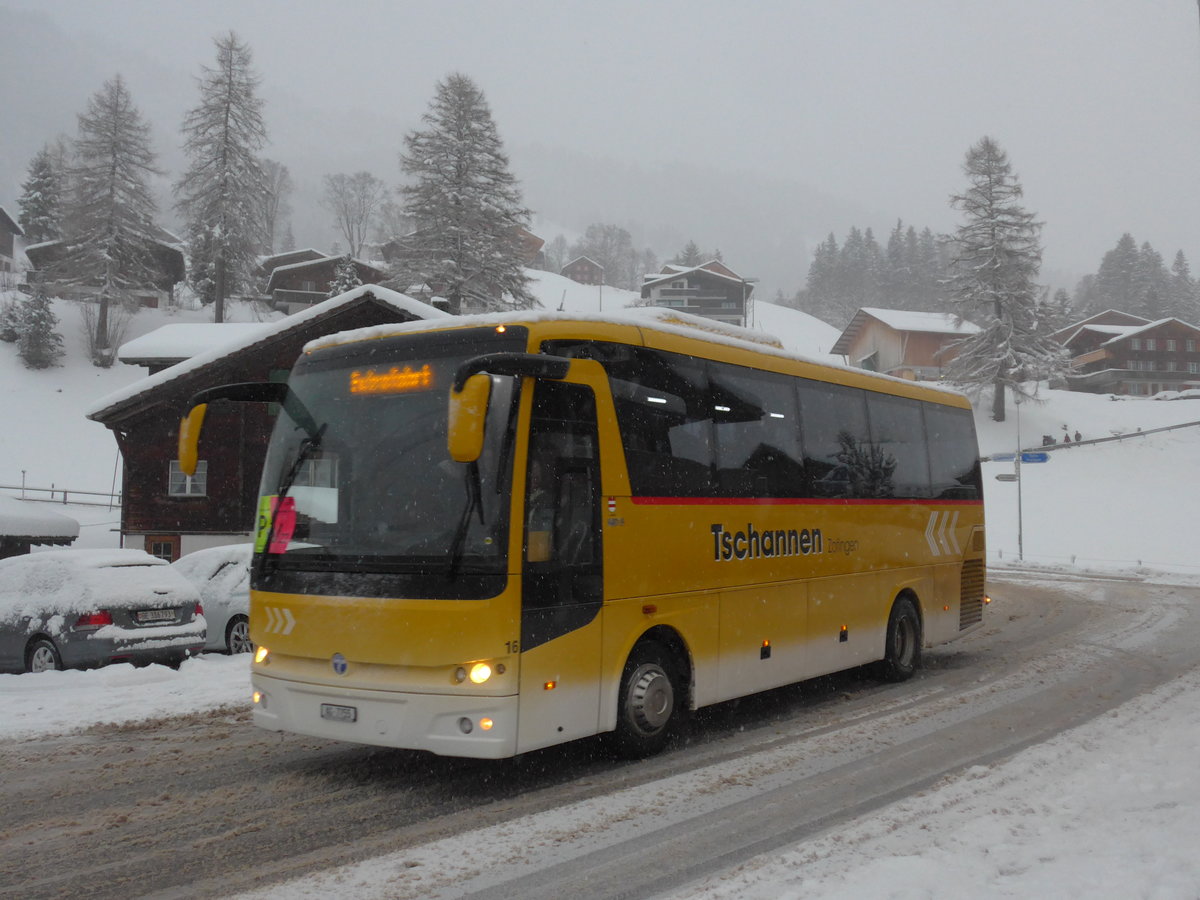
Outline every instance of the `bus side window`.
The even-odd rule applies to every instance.
[[[589,565],[598,561],[599,513],[599,494],[594,399],[590,390],[581,386],[543,381],[536,388],[529,446],[526,498],[526,560],[530,563],[552,563],[560,565]]]

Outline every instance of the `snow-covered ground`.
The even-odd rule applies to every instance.
[[[1200,828],[1200,789],[1195,748],[1200,742],[1200,673],[1193,672],[1111,713],[997,764],[965,771],[923,793],[780,853],[771,853],[678,894],[678,898],[1027,897],[1200,898],[1200,872],[1195,847]],[[1110,400],[1092,395],[1046,392],[1046,403],[1021,405],[1018,422],[1024,447],[1040,445],[1042,435],[1080,432],[1085,441],[1119,432],[1128,439],[1056,450],[1047,463],[1022,465],[1021,520],[1025,562],[1053,570],[1117,572],[1160,581],[1200,582],[1200,561],[1194,554],[1194,516],[1200,472],[1200,426],[1138,437],[1135,432],[1200,420],[1200,401]],[[206,656],[172,669],[116,666],[104,670],[0,677],[0,740],[28,740],[94,725],[246,704],[248,658]],[[63,368],[34,374],[21,368],[12,345],[0,344],[0,419],[10,426],[0,431],[0,484],[10,484],[23,467],[33,481],[107,490],[116,451],[111,436],[78,413],[96,398],[140,376],[131,366],[98,371],[82,360],[79,347]],[[461,838],[420,847],[256,894],[263,897],[318,897],[335,892],[366,898],[394,896],[395,881],[413,860],[448,871],[486,858],[464,859]],[[469,846],[503,849],[615,811],[629,799],[618,793],[482,832]],[[994,475],[1012,471],[1012,463],[986,463],[985,477],[991,565],[1013,566],[1018,550],[1017,484],[994,480]],[[53,507],[81,520],[80,546],[114,546],[116,514],[102,507]],[[1006,424],[977,417],[984,454],[1016,449],[1018,417],[1012,406]],[[797,332],[780,338],[790,347],[812,355],[829,335],[785,309],[778,314]],[[565,288],[546,278],[548,292]]]

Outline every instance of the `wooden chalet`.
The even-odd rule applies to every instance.
[[[602,285],[604,281],[604,267],[587,256],[578,256],[562,267],[559,274],[581,284],[594,285]]]
[[[0,208],[0,287],[5,286],[9,275],[15,271],[16,249],[16,238],[23,236],[23,231],[17,223],[1,205]]]
[[[274,267],[267,282],[266,291],[271,297],[273,306],[290,314],[307,308],[326,299],[338,268],[345,256],[322,256],[316,259],[307,259]],[[354,258],[353,263],[359,278],[364,284],[377,283],[385,279],[386,273],[374,266]]]
[[[254,521],[261,470],[275,413],[267,404],[219,403],[209,408],[196,474],[188,478],[179,468],[177,457],[177,428],[186,403],[197,391],[225,383],[255,381],[285,381],[304,344],[320,336],[355,328],[445,316],[442,312],[399,293],[367,284],[240,337],[222,337],[213,348],[155,373],[99,401],[86,415],[113,431],[123,458],[122,546],[140,548],[171,561],[196,549],[249,540]]]
[[[175,288],[186,277],[186,264],[182,241],[177,236],[160,228],[155,236],[146,239],[146,247],[159,274],[151,282],[132,292],[142,306],[151,308],[173,304]],[[61,239],[27,246],[24,251],[32,269],[49,275],[47,285],[55,285],[52,268],[62,260],[67,245]],[[72,284],[59,285],[55,292],[62,296],[83,299],[94,297],[99,291],[98,285]]]
[[[739,326],[745,326],[747,306],[754,287],[751,279],[743,278],[719,260],[712,260],[701,265],[691,267],[669,264],[659,273],[644,276],[641,292],[642,298],[649,300],[651,305],[670,308]]]
[[[1070,356],[1070,370],[1065,379],[1067,388],[1077,391],[1136,396],[1151,396],[1164,391],[1180,391],[1200,388],[1200,329],[1174,317],[1141,324],[1108,324],[1085,320],[1061,341]]]
[[[954,344],[980,329],[968,321],[956,322],[956,316],[940,313],[872,308],[859,308],[829,352],[844,356],[850,365],[911,380],[937,380],[941,378],[946,364],[956,355]]]

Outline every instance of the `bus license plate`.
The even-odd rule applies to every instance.
[[[327,704],[321,704],[320,709],[320,716],[324,719],[342,722],[355,722],[357,718],[357,708],[350,706]]]

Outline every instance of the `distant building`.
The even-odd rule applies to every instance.
[[[16,249],[16,238],[23,236],[23,231],[18,224],[3,207],[0,207],[0,287],[5,287],[9,279],[6,277],[15,271]]]
[[[1089,320],[1076,324],[1061,341],[1070,356],[1070,370],[1065,379],[1067,388],[1078,391],[1136,396],[1151,396],[1163,391],[1177,391],[1200,388],[1200,329],[1174,317],[1140,324],[1111,324]],[[1132,319],[1140,317],[1117,314]]]
[[[202,350],[202,335],[191,336],[196,354],[101,399],[86,415],[112,430],[123,459],[123,500],[120,529],[123,547],[140,548],[169,560],[205,547],[245,541],[252,533],[262,466],[275,411],[269,404],[245,403],[216,404],[209,409],[200,446],[201,460],[194,476],[184,475],[177,461],[177,428],[188,399],[202,389],[233,382],[284,381],[306,342],[338,331],[447,315],[411,298],[373,285],[365,285],[278,321],[248,331],[235,325],[215,325],[208,338],[210,349]],[[139,339],[141,350],[123,345],[120,356],[127,361],[145,360],[151,367],[185,350],[179,334],[151,335]]]
[[[154,261],[157,274],[150,282],[133,290],[132,295],[142,306],[153,308],[163,305],[173,305],[175,288],[186,277],[186,265],[182,239],[160,227],[154,237],[145,238],[146,248]],[[66,249],[65,241],[55,240],[27,246],[24,251],[32,270],[50,274],[48,284],[55,285],[55,293],[68,298],[85,299],[97,296],[100,290],[98,281],[78,283],[56,282],[53,277],[53,267],[62,260]]]
[[[968,321],[957,322],[954,315],[939,313],[873,308],[859,308],[830,351],[843,356],[851,366],[913,380],[937,380],[941,378],[946,364],[957,355],[954,344],[980,329]]]
[[[292,314],[327,299],[337,268],[344,261],[344,256],[322,256],[315,259],[307,259],[274,267],[269,277],[266,288],[274,307]],[[356,259],[352,262],[363,285],[384,281],[386,276],[381,269]]]
[[[604,267],[587,256],[578,256],[562,267],[559,274],[581,284],[594,285],[602,285],[604,281]]]
[[[743,278],[720,261],[712,260],[701,265],[690,267],[669,264],[659,273],[645,275],[640,295],[654,306],[665,307],[740,326],[745,326],[747,306],[754,286],[750,279]]]

